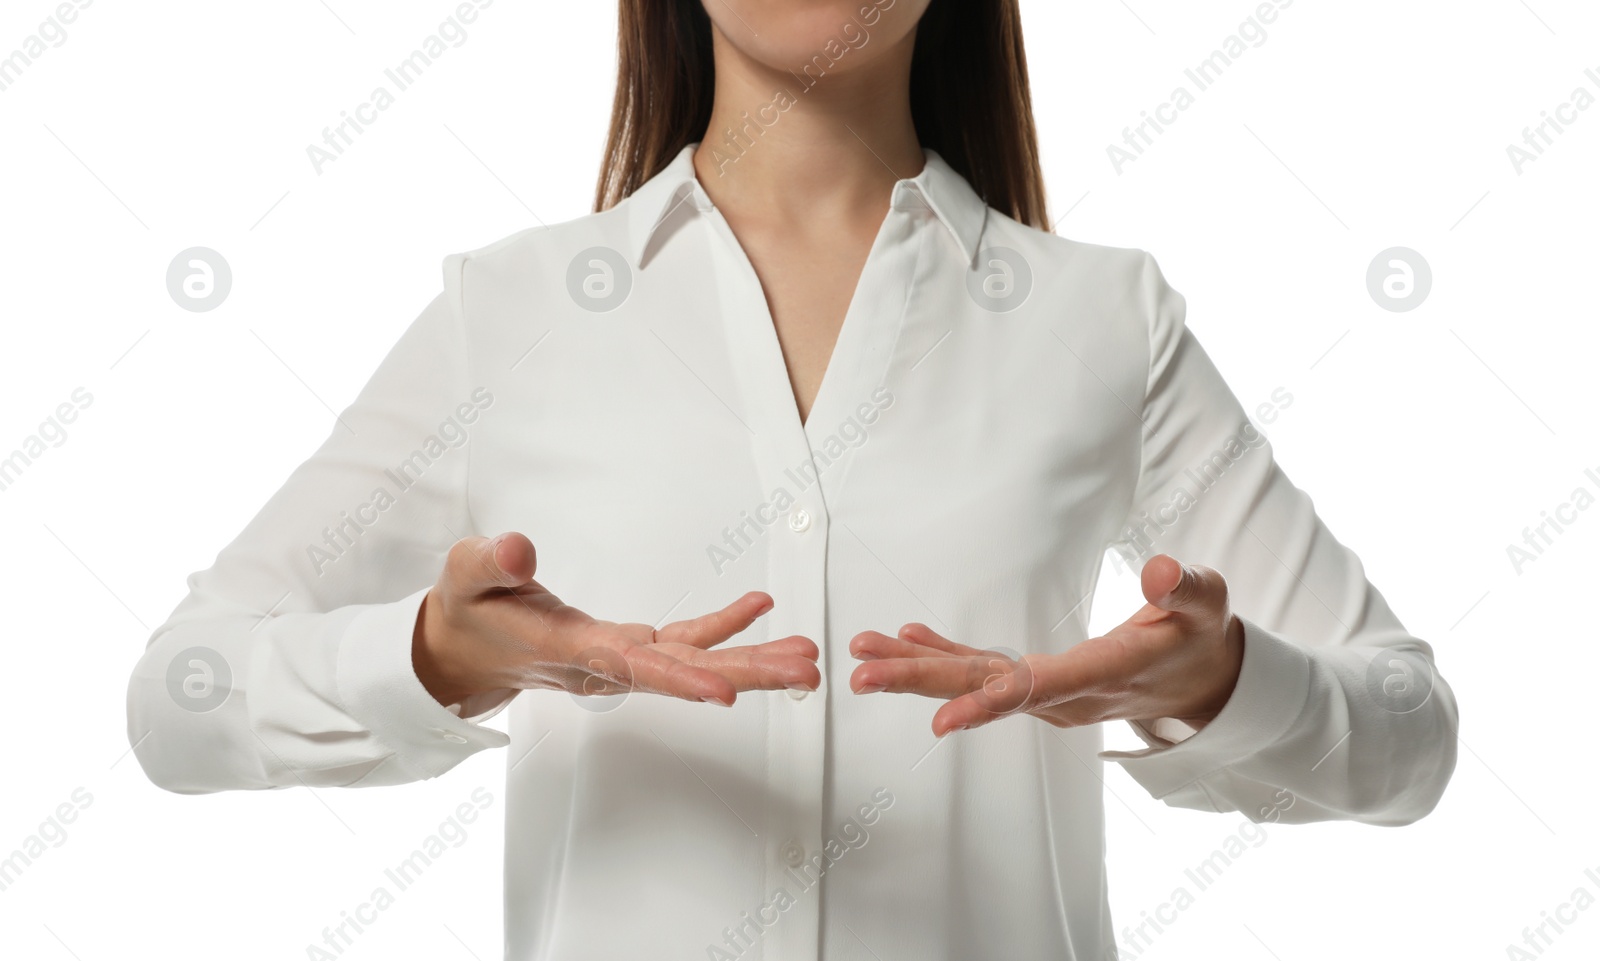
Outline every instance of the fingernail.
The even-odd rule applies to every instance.
[[[886,685],[865,685],[856,691],[857,694],[870,694],[882,692],[886,690]]]
[[[942,737],[961,731],[967,730],[967,725],[958,725],[948,729]]]
[[[806,684],[798,682],[794,682],[786,684],[787,689],[792,690],[805,691],[810,692],[815,690],[816,688]]]
[[[732,702],[721,699],[714,696],[702,696],[702,701],[725,707],[731,707]]]

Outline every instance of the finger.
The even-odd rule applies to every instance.
[[[682,661],[651,645],[638,645],[627,649],[626,655],[635,690],[732,707],[737,693],[735,686],[727,679],[714,671]]]
[[[867,661],[856,668],[851,674],[850,687],[856,694],[889,693],[913,693],[931,697],[950,698],[966,693],[972,689],[969,679],[970,672],[964,663],[951,658],[890,658]]]
[[[721,648],[717,650],[728,650],[745,649],[760,653],[793,655],[805,658],[815,663],[821,655],[816,644],[808,638],[798,635],[788,637],[755,645],[750,645],[739,648]]]
[[[974,729],[997,719],[997,716],[981,707],[970,695],[963,695],[944,704],[936,712],[932,721],[932,729],[935,737],[942,737],[955,732]]]
[[[770,595],[763,592],[750,592],[722,609],[696,618],[671,623],[658,630],[656,636],[658,643],[681,643],[704,649],[716,645],[745,630],[757,619],[772,609],[774,603]]]
[[[821,675],[815,660],[794,654],[766,652],[754,647],[712,650],[700,653],[693,662],[696,666],[708,669],[727,679],[737,690],[778,690],[783,689],[813,691],[820,685]]]
[[[1004,710],[1003,703],[1023,700],[1032,684],[1028,670],[1024,664],[996,655],[973,658],[939,657],[916,658],[891,658],[867,661],[856,668],[851,677],[851,689],[859,694],[881,693],[909,693],[949,700],[978,690],[995,703],[996,709]]]
[[[903,626],[898,635],[902,638],[929,647],[949,653],[966,656],[983,656],[986,651],[952,641],[933,631],[924,624],[913,622]]]
[[[1092,686],[1078,664],[1063,656],[1027,657],[1018,672],[1026,671],[1031,684],[1026,696],[1020,699],[996,696],[989,687],[951,699],[936,712],[932,724],[935,735],[941,737],[954,731],[972,729],[1013,714],[1035,711],[1043,707],[1068,703],[1090,692]],[[1072,721],[1064,721],[1072,712],[1058,709],[1051,712],[1051,722],[1061,726],[1089,723],[1099,719],[1086,716]]]
[[[492,590],[515,588],[531,583],[536,565],[536,554],[533,544],[526,536],[516,532],[506,532],[495,538],[477,537],[463,538],[450,548],[445,567],[446,588],[460,596],[475,596]]]
[[[969,694],[951,700],[936,711],[932,723],[932,729],[935,736],[939,738],[958,731],[972,730],[1012,715],[1026,712],[1026,705],[1010,711],[998,712],[986,707],[976,695]]]
[[[890,637],[877,631],[868,631],[857,635],[851,640],[848,649],[852,656],[862,661],[889,658],[952,657],[958,656],[940,649],[924,645],[902,637]]]
[[[1220,574],[1209,567],[1184,565],[1169,555],[1158,554],[1147,562],[1141,573],[1141,587],[1147,601],[1154,606],[1170,612],[1196,615],[1217,614],[1226,607],[1226,586]]]

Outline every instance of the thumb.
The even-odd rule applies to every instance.
[[[508,531],[492,539],[484,537],[465,537],[452,546],[446,562],[446,580],[448,589],[462,595],[471,596],[497,589],[521,587],[531,582],[536,566],[536,554],[534,546],[524,534]]]
[[[1170,555],[1160,554],[1148,561],[1141,574],[1141,585],[1144,596],[1151,605],[1166,611],[1195,615],[1214,613],[1217,608],[1226,603],[1226,588],[1220,574],[1208,567],[1184,565]]]

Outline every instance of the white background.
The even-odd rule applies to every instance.
[[[346,952],[346,958],[498,958],[504,753],[488,751],[433,782],[373,791],[304,790],[181,798],[152,788],[128,753],[123,701],[129,667],[186,587],[319,441],[394,340],[439,288],[441,256],[588,212],[612,95],[615,5],[500,0],[336,162],[316,174],[305,152],[453,10],[454,1],[116,4],[101,0],[0,96],[0,455],[10,451],[79,386],[94,397],[67,435],[0,494],[5,631],[0,857],[20,843],[80,786],[93,797],[66,834],[0,894],[0,955],[26,959],[299,958],[480,784],[496,797],[489,814]],[[1250,1],[1026,0],[1023,10],[1056,231],[1078,240],[1149,249],[1190,304],[1190,322],[1249,410],[1282,386],[1294,401],[1267,430],[1283,464],[1413,632],[1430,641],[1462,707],[1460,766],[1436,813],[1403,830],[1344,824],[1273,827],[1140,956],[1156,959],[1497,958],[1581,887],[1600,895],[1600,834],[1589,811],[1599,509],[1591,509],[1518,573],[1505,549],[1582,486],[1600,493],[1595,393],[1597,104],[1518,174],[1505,149],[1582,86],[1600,94],[1600,12],[1575,0],[1296,3],[1136,161],[1118,173],[1105,153],[1253,11]],[[1238,816],[1167,810],[1113,766],[1106,770],[1113,910],[1120,927],[1153,910],[1240,825]],[[179,310],[164,288],[168,261],[196,244],[223,251],[235,273],[230,299],[209,314]],[[1369,261],[1396,244],[1421,251],[1434,270],[1432,295],[1410,313],[1381,310],[1365,289]],[[13,0],[0,9],[0,58],[36,30],[53,3]],[[1542,956],[1589,959],[1600,949],[1600,909],[1586,909]],[[1108,566],[1093,625],[1104,630],[1135,609],[1137,584]],[[1136,743],[1121,726],[1107,732],[1114,746]]]

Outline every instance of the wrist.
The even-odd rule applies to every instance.
[[[473,677],[468,666],[459,655],[458,645],[451,643],[451,633],[443,623],[433,592],[429,591],[419,607],[412,640],[412,659],[413,671],[426,690],[443,706],[463,703],[469,698],[491,689]]]

